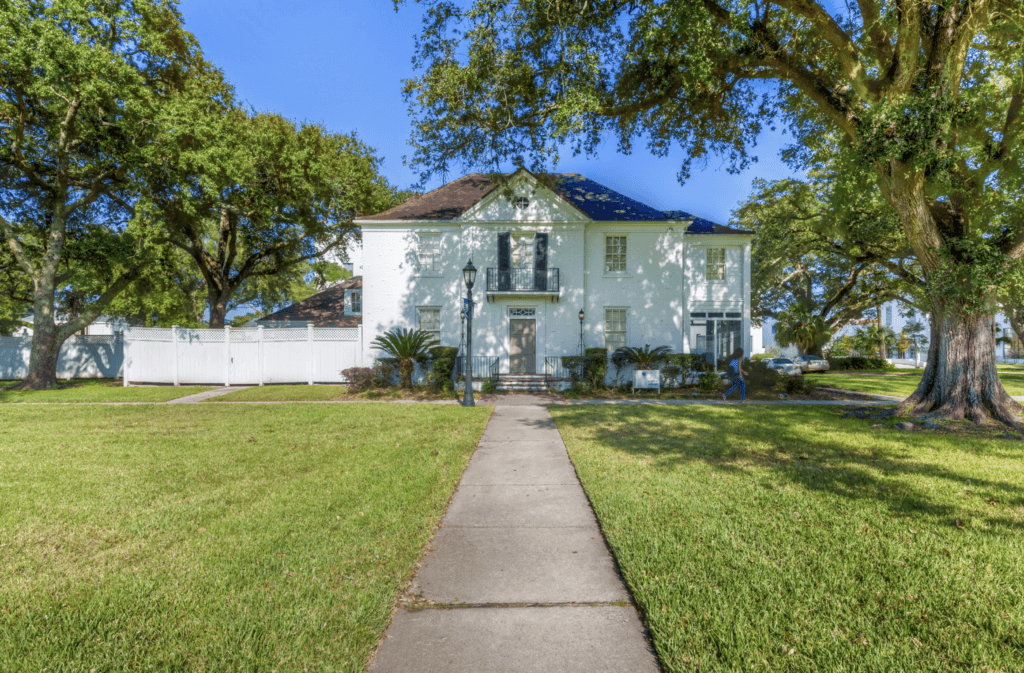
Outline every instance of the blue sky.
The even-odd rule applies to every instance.
[[[257,110],[277,112],[295,120],[317,122],[336,132],[356,132],[384,158],[383,171],[391,183],[404,188],[416,182],[418,176],[403,163],[403,156],[412,154],[407,144],[411,123],[401,93],[401,81],[414,75],[411,62],[415,36],[419,31],[423,8],[411,2],[396,13],[390,0],[180,0],[188,30],[196,35],[207,57],[224,71],[242,99]],[[792,174],[777,156],[788,140],[781,135],[765,133],[756,150],[760,162],[738,176],[727,173],[723,161],[713,158],[700,170],[683,186],[676,179],[682,153],[678,151],[664,158],[651,156],[639,144],[630,157],[619,154],[614,143],[608,143],[595,158],[567,157],[557,166],[558,171],[579,173],[659,209],[681,209],[720,223],[727,222],[733,209],[749,194],[753,178],[777,179]],[[437,179],[427,189],[441,185]]]

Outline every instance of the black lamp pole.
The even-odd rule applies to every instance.
[[[464,369],[465,386],[463,406],[468,407],[474,407],[472,372],[472,323],[474,303],[472,299],[472,289],[475,282],[476,270],[471,259],[463,270],[465,283],[467,288],[466,325],[466,350],[464,364]]]
[[[583,309],[581,309],[578,315],[580,322],[580,332],[579,355],[581,357],[583,357],[585,353],[584,332],[584,322],[585,314]]]

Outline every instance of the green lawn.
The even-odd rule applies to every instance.
[[[249,387],[229,394],[208,399],[204,403],[218,403],[246,401],[250,402],[287,401],[301,402],[354,400],[361,401],[404,399],[453,399],[454,394],[436,395],[417,389],[406,391],[396,388],[369,391],[359,394],[349,394],[347,386],[341,385],[268,385]]]
[[[817,382],[819,385],[870,393],[888,395],[904,398],[913,393],[917,386],[922,375],[922,370],[914,371],[883,374],[854,374],[834,373],[807,375],[811,381]],[[1024,395],[1024,379],[1010,375],[1001,378],[1005,389],[1010,395],[1019,396]]]
[[[375,404],[331,407],[302,405],[286,406],[65,407],[56,413],[45,407],[0,408],[0,616],[0,670],[138,671],[360,671],[388,622],[393,605],[438,521],[486,424],[491,409]]]
[[[208,387],[186,386],[176,388],[172,386],[142,387],[124,387],[121,381],[106,379],[76,379],[69,382],[62,381],[56,388],[43,391],[16,391],[12,389],[20,383],[15,381],[0,382],[0,403],[34,402],[57,403],[107,402],[163,402],[212,389]]]
[[[613,551],[640,608],[666,670],[930,671],[1024,671],[1024,448],[1017,442],[868,429],[864,421],[840,419],[834,409],[812,407],[552,407],[551,411]]]

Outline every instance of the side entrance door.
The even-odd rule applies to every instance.
[[[510,323],[510,373],[536,373],[536,328],[534,320],[512,319]]]

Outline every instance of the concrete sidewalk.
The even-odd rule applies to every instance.
[[[658,671],[658,664],[612,558],[550,414],[544,406],[498,406],[452,500],[442,524],[369,669],[371,673],[514,671]]]

